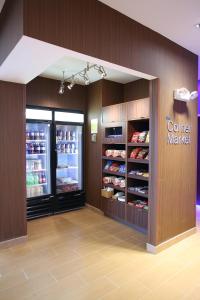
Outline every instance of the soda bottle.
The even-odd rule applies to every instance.
[[[44,154],[46,152],[46,148],[45,143],[41,143],[40,146],[40,153]]]
[[[34,140],[35,134],[33,133],[35,132],[31,130],[30,133],[30,140]]]
[[[65,144],[61,144],[61,153],[64,153],[65,151]]]
[[[40,138],[39,131],[35,131],[34,136],[35,141],[36,140],[40,140],[38,139]]]
[[[40,130],[39,133],[39,138],[40,140],[44,140],[45,139],[45,135],[44,130]]]
[[[76,133],[77,132],[73,131],[72,136],[72,140],[75,141],[76,139]]]
[[[43,182],[42,178],[42,174],[40,174],[39,177],[39,184],[42,184]]]
[[[37,143],[33,143],[34,150],[34,154],[38,153],[37,152]]]
[[[61,145],[59,144],[56,145],[57,151],[59,154],[61,151]]]
[[[40,152],[40,144],[38,142],[36,145],[36,153],[39,154]]]
[[[30,132],[28,131],[26,131],[26,140],[30,140]]]
[[[29,152],[30,154],[34,154],[34,146],[32,142],[29,146]]]
[[[46,176],[43,172],[42,177],[42,183],[46,183]]]

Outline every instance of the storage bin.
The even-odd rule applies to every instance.
[[[101,189],[101,196],[105,198],[111,198],[113,196],[114,192],[112,191],[108,191],[104,189]]]

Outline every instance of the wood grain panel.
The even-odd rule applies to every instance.
[[[58,90],[60,83],[59,81],[40,77],[37,78],[28,83],[26,90],[26,100],[27,104],[32,105],[48,107],[65,109],[80,110],[86,113],[87,107],[87,88],[79,85],[75,85],[72,90],[68,90],[62,95],[58,95]]]
[[[1,39],[0,46],[0,65],[3,63],[4,59],[8,56],[15,46],[23,34],[23,0],[19,0],[15,1],[11,0],[6,0],[3,8],[0,15],[0,41]]]
[[[11,239],[21,236],[26,235],[27,230],[26,225],[26,216],[25,211],[26,205],[25,176],[25,86],[6,82],[0,81],[0,128],[1,126],[0,135],[0,179],[1,185],[0,208],[0,241]]]
[[[156,245],[180,233],[193,227],[195,223],[195,208],[194,204],[196,189],[196,138],[197,134],[196,125],[197,106],[195,102],[188,105],[188,113],[184,113],[185,107],[181,105],[174,106],[172,94],[174,89],[184,86],[191,90],[197,90],[197,56],[155,32],[147,28],[114,10],[96,0],[34,0],[25,0],[24,5],[24,33],[29,36],[79,52],[139,71],[159,77],[157,109],[157,134],[156,151],[158,155],[157,160],[155,200],[154,213],[157,217],[155,230],[150,239],[149,243]],[[166,114],[178,121],[191,123],[193,127],[192,138],[192,145],[185,147],[167,147],[165,138],[166,130]],[[91,164],[94,157],[91,156]]]
[[[140,79],[126,84],[124,86],[124,101],[126,101],[126,102],[138,99],[148,98],[149,96],[149,81],[144,79]]]

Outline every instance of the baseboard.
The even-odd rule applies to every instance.
[[[16,237],[18,238],[11,239],[4,241],[0,242],[0,249],[5,248],[11,247],[13,246],[24,242],[27,241],[27,234],[26,236]]]
[[[151,253],[156,254],[168,248],[176,243],[177,243],[182,240],[192,235],[192,234],[196,233],[196,227],[194,227],[166,241],[160,244],[155,246],[151,244],[147,243],[146,246],[147,251]]]
[[[85,206],[99,214],[103,215],[103,212],[99,209],[87,203],[85,203]]]

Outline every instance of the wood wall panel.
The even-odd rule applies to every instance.
[[[101,120],[102,98],[102,80],[92,84],[88,86],[88,116],[87,120],[86,143],[86,186],[87,202],[92,205],[98,208],[101,208],[101,157],[102,153],[101,146]],[[98,119],[98,126],[97,141],[92,143],[91,138],[91,119],[96,118]]]
[[[0,142],[0,180],[1,184],[0,205],[0,241],[2,241],[26,235],[27,230],[26,225],[26,202],[25,179],[25,86],[6,82],[0,81]]]
[[[142,99],[150,97],[149,96],[149,81],[144,79],[140,79],[126,84],[124,86],[124,97],[123,97],[126,102],[138,99]]]
[[[155,246],[175,235],[193,227],[195,222],[195,212],[194,205],[196,189],[196,138],[197,134],[196,123],[197,106],[195,102],[188,105],[188,114],[183,113],[184,107],[178,106],[178,112],[174,104],[172,95],[174,89],[184,86],[191,90],[197,90],[197,56],[155,32],[136,22],[96,0],[25,0],[24,5],[24,34],[37,39],[54,44],[126,67],[159,77],[158,88],[157,115],[157,140],[155,144],[158,155],[157,159],[155,185],[154,212],[157,216],[156,228],[148,241]],[[181,149],[167,146],[165,137],[166,131],[165,124],[166,115],[169,115],[175,119],[184,122],[191,122],[193,126],[193,141],[191,146],[183,147]]]
[[[1,39],[0,46],[0,65],[2,64],[4,60],[9,54],[15,46],[23,34],[23,0],[15,0],[17,1],[10,0],[6,0],[3,8],[0,15],[0,41]]]
[[[26,102],[28,105],[45,106],[43,107],[58,108],[65,109],[78,110],[86,112],[87,108],[87,98],[86,100],[87,93],[87,89],[83,86],[75,85],[71,91],[67,89],[63,95],[58,95],[58,91],[60,83],[59,81],[45,78],[41,77],[37,77],[37,78],[28,83],[26,90]]]

